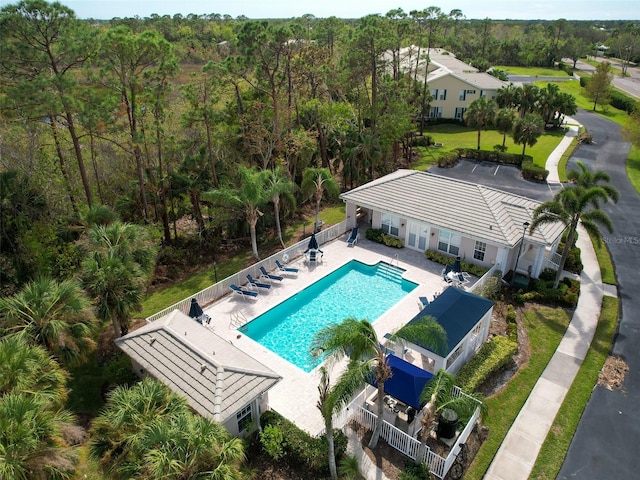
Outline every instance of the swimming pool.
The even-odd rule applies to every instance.
[[[333,323],[338,323],[350,316],[360,319],[366,319],[373,322],[415,288],[417,284],[401,278],[403,270],[382,262],[372,266],[355,260],[351,261],[258,317],[242,328],[243,333],[291,363],[310,373],[319,363],[319,359],[312,356],[310,350],[311,341],[319,330]]]

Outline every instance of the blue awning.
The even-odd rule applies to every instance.
[[[408,405],[418,410],[421,409],[424,403],[420,401],[420,397],[425,385],[433,378],[432,374],[394,355],[389,355],[385,358],[392,371],[392,377],[385,382],[384,389],[385,393]],[[374,377],[369,383],[374,386],[378,387]]]

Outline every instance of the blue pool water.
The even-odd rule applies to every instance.
[[[319,359],[312,356],[310,350],[311,341],[319,330],[333,323],[339,323],[349,316],[359,319],[366,319],[372,323],[415,288],[417,284],[400,278],[404,271],[382,262],[372,266],[353,260],[258,317],[246,325],[242,330],[246,335],[305,371],[309,372],[319,364]]]

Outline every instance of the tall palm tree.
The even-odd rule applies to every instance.
[[[496,127],[499,132],[503,134],[503,138],[502,147],[505,147],[507,133],[509,133],[512,129],[515,121],[516,115],[515,111],[512,109],[505,108],[501,108],[497,110],[494,121]]]
[[[312,351],[319,352],[332,364],[346,357],[349,358],[347,369],[337,384],[344,382],[352,388],[356,385],[364,386],[368,379],[375,378],[378,388],[378,418],[369,444],[369,448],[375,448],[381,432],[382,426],[384,407],[382,400],[384,396],[384,384],[392,375],[391,369],[386,360],[386,349],[380,342],[371,323],[364,319],[360,320],[351,317],[338,324],[334,324],[324,328],[317,334],[312,342]],[[439,352],[446,348],[446,334],[441,326],[431,317],[425,317],[418,321],[402,328],[402,338],[411,341],[417,341],[423,344],[433,346],[434,351]],[[338,389],[348,389],[343,384]],[[396,335],[392,335],[391,340],[397,339]]]
[[[312,168],[305,169],[301,186],[303,193],[314,197],[315,203],[315,215],[314,232],[319,224],[319,210],[325,190],[331,198],[336,197],[340,194],[338,183],[327,168]]]
[[[274,206],[274,213],[278,238],[282,246],[286,247],[282,237],[279,208],[280,204],[281,196],[283,196],[295,207],[296,202],[293,193],[296,187],[295,183],[291,181],[283,168],[279,164],[272,170],[267,170],[266,177],[266,187],[271,197],[271,201]]]
[[[618,191],[609,185],[602,185],[603,182],[610,182],[610,177],[603,171],[589,172],[584,164],[578,162],[579,170],[571,170],[566,176],[575,184],[560,191],[554,196],[553,200],[545,202],[537,207],[533,213],[533,219],[529,229],[531,233],[540,226],[560,221],[568,228],[567,236],[561,257],[553,288],[558,287],[564,266],[569,253],[574,244],[576,230],[579,222],[599,243],[603,237],[597,225],[605,227],[611,233],[613,229],[612,223],[608,216],[599,208],[600,202],[606,202],[611,199],[616,204],[620,196]]]
[[[232,438],[220,424],[194,414],[184,399],[171,392],[168,387],[153,379],[147,378],[130,388],[119,386],[112,392],[103,411],[92,424],[90,453],[113,478],[138,478],[142,479],[171,478],[203,478],[240,480],[239,466],[245,457],[240,439]]]
[[[17,295],[0,299],[0,311],[4,312],[0,320],[0,327],[5,334],[21,336],[29,343],[41,345],[61,361],[70,365],[76,364],[84,360],[87,354],[95,345],[93,338],[96,327],[96,320],[87,295],[75,281],[68,280],[60,281],[46,277],[40,277],[28,283]]]
[[[244,216],[250,227],[251,242],[253,254],[256,259],[260,258],[258,252],[256,226],[259,219],[263,214],[261,209],[268,201],[272,199],[272,194],[267,188],[267,170],[259,171],[255,167],[249,168],[240,165],[238,171],[240,176],[238,180],[239,184],[236,188],[227,187],[223,187],[203,193],[201,197],[204,200],[215,203],[238,210]]]
[[[522,155],[524,158],[526,146],[533,146],[542,134],[544,129],[544,125],[540,116],[533,114],[528,114],[521,118],[517,119],[514,125],[512,134],[515,143],[523,145]]]
[[[332,388],[330,384],[330,378],[326,367],[322,366],[320,369],[321,373],[321,380],[318,387],[319,395],[317,406],[321,413],[325,424],[325,434],[328,446],[328,454],[329,468],[332,480],[336,480],[338,475],[335,454],[335,447],[333,427],[333,415],[337,413],[344,407],[345,407],[354,394],[362,386],[358,369],[346,369],[336,384]]]
[[[40,346],[27,344],[23,338],[16,336],[8,336],[0,340],[0,379],[0,396],[10,393],[27,393],[32,394],[36,392],[38,397],[44,400],[54,407],[59,408],[66,402],[68,393],[67,384],[69,375],[48,353],[44,348]]]
[[[495,102],[485,97],[480,97],[472,102],[465,113],[464,118],[466,125],[477,130],[477,150],[480,150],[481,130],[486,129],[493,125],[496,108]]]

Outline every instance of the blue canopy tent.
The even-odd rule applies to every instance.
[[[421,409],[425,402],[420,401],[421,394],[426,384],[433,378],[432,374],[394,355],[388,355],[386,358],[388,364],[392,371],[392,377],[385,382],[384,387],[384,392],[405,404],[411,406],[417,410]],[[375,387],[377,387],[377,383],[374,377],[368,382]]]

